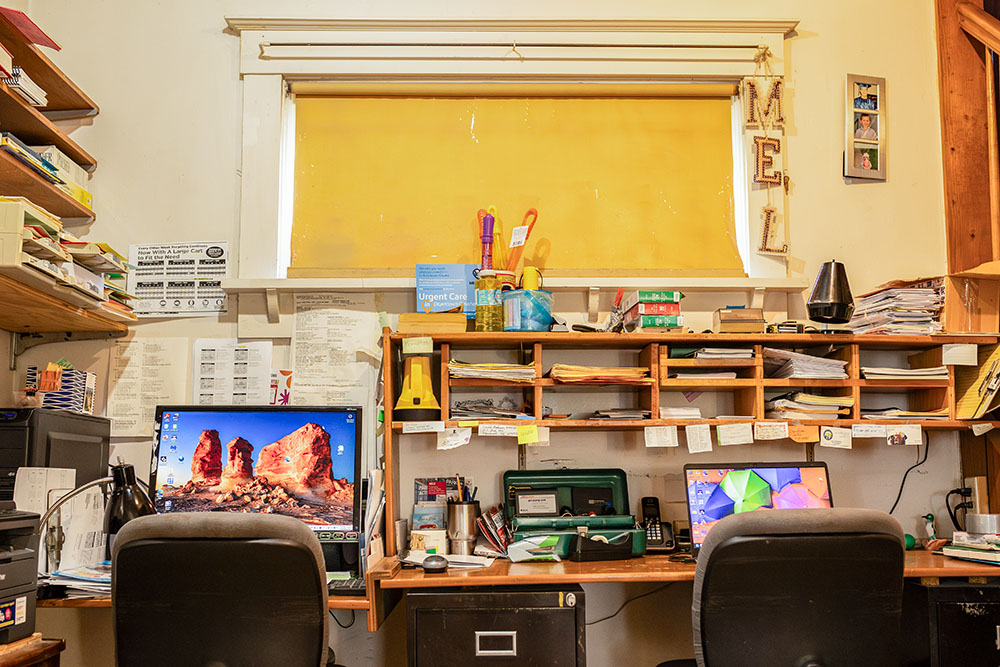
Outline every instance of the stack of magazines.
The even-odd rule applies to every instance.
[[[862,296],[857,302],[853,317],[847,326],[854,334],[871,333],[898,334],[933,334],[941,331],[940,314],[944,305],[944,285],[942,277],[908,282],[897,281],[884,285],[874,292]]]
[[[507,547],[511,540],[506,527],[502,505],[498,505],[485,512],[476,520],[482,540],[476,546],[474,551],[475,555],[491,557],[507,557]]]

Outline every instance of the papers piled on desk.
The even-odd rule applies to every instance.
[[[435,555],[442,556],[448,560],[449,567],[454,568],[473,568],[488,567],[492,565],[496,558],[471,555],[443,554],[430,554],[425,551],[411,549],[403,555],[399,557],[400,562],[420,566],[429,555]]]
[[[763,351],[763,360],[766,377],[773,378],[835,379],[844,379],[848,377],[845,368],[848,362],[837,359],[832,359],[794,352],[789,350],[769,348],[765,347]]]
[[[722,348],[706,347],[698,350],[695,354],[695,358],[706,359],[748,359],[753,358],[753,349],[747,348]]]
[[[942,277],[908,282],[894,282],[863,296],[857,301],[853,317],[847,326],[854,333],[915,334],[933,334],[941,331],[940,314],[944,304],[944,286]]]
[[[596,384],[648,384],[652,381],[647,377],[650,369],[643,367],[595,367],[564,364],[553,364],[548,376],[561,383]]]
[[[938,367],[911,369],[906,369],[886,367],[861,367],[864,378],[869,379],[937,379],[948,380],[948,370],[946,366],[936,366]]]
[[[535,377],[534,364],[525,365],[496,363],[466,363],[453,359],[448,363],[449,373],[452,378],[489,379],[531,383]]]
[[[56,586],[66,586],[66,598],[73,598],[111,596],[111,561],[104,561],[95,565],[79,567],[63,570],[39,577],[39,583]]]

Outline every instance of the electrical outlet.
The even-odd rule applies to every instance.
[[[974,505],[969,509],[969,513],[981,514],[989,512],[987,485],[985,476],[977,476],[975,477],[967,477],[964,481],[965,486],[972,489],[972,495],[968,500]]]

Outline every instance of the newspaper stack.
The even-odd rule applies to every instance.
[[[944,288],[943,279],[935,278],[909,282],[896,281],[883,286],[874,292],[862,296],[857,302],[853,318],[846,326],[855,334],[870,333],[899,334],[932,334],[942,331],[940,315],[944,305]]]
[[[833,379],[844,379],[848,377],[845,368],[847,361],[814,356],[781,349],[763,348],[763,360],[766,377],[773,378]]]

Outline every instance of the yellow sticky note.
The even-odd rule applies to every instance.
[[[474,427],[478,426],[478,421],[459,421],[458,424],[459,427]]]
[[[538,442],[538,427],[534,424],[529,425],[518,425],[517,432],[518,444],[529,444]]]

